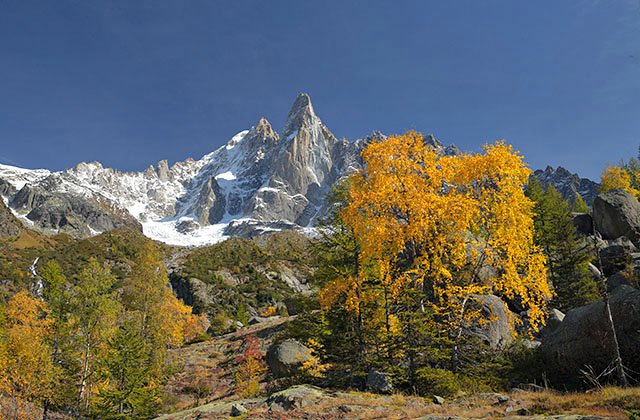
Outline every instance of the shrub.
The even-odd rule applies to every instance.
[[[460,382],[454,373],[448,370],[428,367],[424,367],[416,370],[416,388],[419,394],[423,396],[434,395],[445,397],[450,397],[456,395],[460,390]]]

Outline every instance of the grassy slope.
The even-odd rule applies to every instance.
[[[381,395],[355,391],[323,390],[320,397],[311,397],[304,406],[286,412],[278,409],[270,410],[263,397],[242,400],[234,394],[233,373],[236,367],[235,356],[239,354],[244,337],[252,333],[261,338],[264,350],[272,341],[288,318],[273,318],[266,322],[241,329],[234,333],[213,338],[208,341],[174,350],[172,354],[179,367],[179,372],[172,377],[165,389],[171,403],[165,408],[166,415],[160,418],[173,420],[229,418],[232,402],[240,402],[250,411],[248,418],[257,419],[292,419],[296,418],[353,419],[407,419],[428,416],[432,418],[503,418],[517,415],[518,410],[525,409],[533,416],[597,416],[601,418],[627,418],[630,411],[640,409],[640,388],[607,388],[589,393],[563,393],[552,391],[532,392],[518,391],[502,394],[489,393],[463,396],[446,401],[444,405],[436,405],[427,399],[399,394]],[[198,401],[188,390],[197,371],[204,372],[212,386],[212,392]],[[509,397],[508,402],[498,403],[498,394]],[[270,384],[262,382],[263,395],[267,395]]]

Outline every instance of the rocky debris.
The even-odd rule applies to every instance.
[[[180,233],[185,234],[196,231],[200,228],[200,225],[196,222],[190,219],[180,220],[176,225],[176,231]]]
[[[0,238],[14,237],[20,235],[21,224],[15,217],[11,212],[2,199],[0,199]]]
[[[604,371],[613,359],[611,348],[611,340],[605,308],[603,300],[599,300],[588,305],[570,310],[558,328],[550,334],[543,336],[542,353],[550,373],[563,380],[580,380],[582,376],[580,370],[590,365],[597,373]],[[629,286],[621,285],[613,290],[610,295],[611,310],[616,329],[623,361],[630,369],[639,370],[640,366],[637,356],[637,350],[640,345],[640,291]]]
[[[295,230],[300,228],[298,225],[285,221],[262,222],[253,220],[251,221],[232,221],[224,228],[224,236],[238,237],[248,239],[252,238],[271,232],[285,230]]]
[[[494,295],[473,295],[469,305],[478,305],[481,313],[481,318],[487,322],[477,323],[466,332],[477,338],[494,349],[503,349],[513,343],[514,339],[512,320],[513,315],[508,309],[505,303],[498,297]]]
[[[317,387],[304,384],[306,385],[297,385],[271,395],[267,398],[266,402],[273,411],[274,408],[288,411],[307,406],[319,400],[329,398],[329,395],[323,390]]]
[[[267,351],[265,358],[271,374],[275,377],[283,377],[295,374],[304,363],[312,360],[312,354],[310,349],[297,341],[293,339],[288,339],[279,343],[273,344]]]
[[[372,368],[368,373],[366,381],[366,388],[374,392],[381,393],[391,393],[393,390],[393,384],[389,374],[378,371]]]
[[[238,403],[234,403],[231,407],[230,413],[232,417],[238,417],[244,415],[248,413],[248,410],[242,404]]]
[[[577,174],[573,174],[566,169],[560,166],[554,169],[550,165],[544,170],[537,170],[531,175],[538,178],[542,185],[546,188],[551,185],[567,199],[573,202],[576,196],[580,195],[589,206],[598,194],[599,184],[588,179],[579,177]]]
[[[630,193],[620,189],[615,189],[601,194],[597,196],[593,203],[593,218],[597,231],[601,234],[604,239],[616,239],[624,236],[630,240],[636,247],[640,247],[640,202]]]
[[[619,272],[607,277],[607,288],[609,292],[622,285],[630,285],[629,278],[623,274]]]
[[[442,405],[445,403],[445,399],[443,397],[435,395],[433,395],[432,400],[433,403],[437,405]]]
[[[573,213],[573,223],[578,233],[585,235],[593,235],[593,220],[590,214],[584,213]]]

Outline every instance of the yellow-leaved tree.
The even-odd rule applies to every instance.
[[[0,395],[8,396],[11,401],[0,406],[0,414],[5,418],[33,418],[34,414],[33,410],[34,406],[39,408],[44,401],[52,397],[55,393],[53,386],[56,375],[56,369],[53,363],[51,349],[47,342],[47,338],[50,334],[51,320],[47,317],[48,309],[45,303],[40,299],[33,297],[29,291],[19,291],[7,303],[2,324],[2,336],[0,340]]]
[[[430,327],[430,341],[445,336],[450,338],[449,344],[454,347],[453,366],[455,371],[456,345],[463,328],[478,320],[479,311],[473,302],[477,296],[492,293],[521,303],[528,310],[529,324],[536,330],[544,321],[544,304],[551,294],[546,278],[545,257],[533,243],[532,202],[524,194],[523,188],[531,173],[518,153],[509,145],[499,142],[486,146],[481,154],[442,155],[417,132],[371,141],[363,151],[364,168],[349,179],[348,202],[339,215],[353,233],[359,252],[357,274],[337,278],[325,286],[320,297],[325,307],[340,303],[360,317],[365,328],[382,328],[388,342],[373,336],[377,349],[385,344],[389,358],[402,354],[409,359],[408,365],[415,364],[415,349],[421,345],[418,330]]]
[[[632,187],[632,180],[630,172],[619,166],[608,165],[603,171],[601,175],[601,180],[600,191],[603,192],[609,191],[615,189],[622,189],[632,194],[637,197],[640,197],[640,192]]]

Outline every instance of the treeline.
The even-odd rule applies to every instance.
[[[203,334],[206,329],[206,318],[192,314],[191,308],[175,297],[169,285],[167,274],[159,250],[148,240],[137,255],[129,273],[124,277],[116,277],[108,265],[91,258],[75,278],[68,278],[54,259],[41,266],[29,287],[14,294],[0,309],[0,393],[4,397],[1,405],[3,418],[34,418],[40,413],[45,419],[52,410],[72,415],[105,418],[151,418],[163,404],[160,388],[169,373],[171,365],[167,355],[167,348],[178,346]]]

